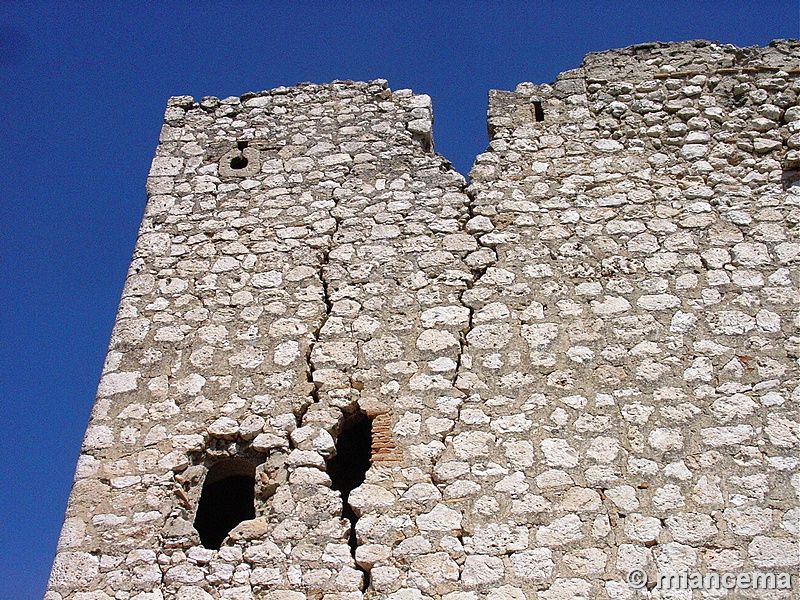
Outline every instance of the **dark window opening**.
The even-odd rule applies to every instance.
[[[533,101],[532,105],[535,121],[538,122],[544,121],[544,113],[541,101]]]
[[[358,517],[348,503],[349,493],[364,482],[366,473],[370,466],[372,439],[372,420],[365,414],[359,411],[345,420],[336,442],[337,454],[327,462],[327,472],[331,479],[333,489],[341,492],[343,503],[342,516],[350,521],[351,527],[349,544],[354,553],[357,545],[355,527]]]
[[[249,142],[245,140],[241,140],[237,142],[237,148],[241,151],[248,147],[249,146]]]
[[[800,187],[800,168],[785,169],[782,171],[782,186],[785,191],[790,191],[794,188],[795,193]]]
[[[231,530],[243,521],[255,518],[254,498],[255,474],[255,467],[243,461],[229,460],[215,464],[209,471],[204,482],[193,527],[198,531],[203,547],[211,549],[218,549]]]
[[[237,170],[242,169],[246,167],[248,163],[248,159],[243,155],[239,155],[234,157],[230,162],[230,168]]]

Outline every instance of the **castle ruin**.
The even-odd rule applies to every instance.
[[[654,43],[587,55],[581,66],[544,85],[522,83],[514,90],[489,92],[489,148],[475,160],[468,183],[433,149],[431,99],[407,90],[390,91],[385,81],[301,84],[227,99],[171,97],[147,184],[147,204],[80,457],[45,600],[544,600],[708,597],[691,590],[664,590],[658,578],[668,573],[794,573],[793,590],[736,590],[738,597],[789,598],[800,587],[800,421],[800,41],[778,40],[765,47],[740,48],[708,42]]]

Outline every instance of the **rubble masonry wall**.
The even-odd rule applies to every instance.
[[[693,571],[796,571],[800,563],[799,374],[800,234],[800,43],[782,39],[765,48],[741,48],[704,42],[643,45],[587,55],[582,65],[551,83],[489,93],[489,149],[477,157],[468,183],[432,150],[430,98],[374,81],[309,84],[224,99],[171,98],[147,185],[148,200],[75,478],[45,600],[376,599],[510,600],[649,597],[624,581],[629,570],[641,568],[650,574]],[[192,524],[204,478],[212,464],[234,458],[256,466],[256,518],[237,526],[219,550],[202,548]],[[349,501],[358,516],[356,550],[348,546],[349,524],[325,470],[344,419],[357,410],[373,419],[372,467]]]

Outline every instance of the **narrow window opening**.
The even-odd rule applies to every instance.
[[[242,140],[237,142],[237,146],[238,150],[242,151],[249,146],[249,142],[245,140]]]
[[[784,168],[781,179],[782,179],[782,186],[785,191],[792,191],[796,193],[800,192],[800,168]]]
[[[357,546],[355,527],[358,517],[348,503],[349,493],[364,482],[366,473],[370,466],[371,458],[372,434],[372,421],[364,412],[359,411],[346,419],[338,436],[336,444],[337,454],[327,462],[327,472],[331,479],[333,489],[341,492],[343,504],[342,516],[350,521],[351,527],[349,542],[353,554]]]
[[[230,531],[243,521],[255,518],[254,492],[255,482],[255,467],[247,462],[236,460],[228,460],[213,465],[206,476],[199,502],[194,525],[199,534],[202,545],[209,549],[219,549]]]
[[[541,101],[533,101],[532,105],[534,116],[535,121],[538,122],[544,121],[544,113]]]
[[[231,159],[230,163],[230,167],[235,170],[243,169],[247,166],[249,161],[246,157],[242,155],[238,155]]]

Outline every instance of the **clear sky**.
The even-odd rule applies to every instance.
[[[78,454],[145,199],[144,183],[169,95],[228,96],[306,81],[386,78],[393,89],[407,88],[433,96],[436,146],[463,174],[487,143],[485,121],[486,93],[491,88],[513,89],[519,81],[552,82],[557,72],[578,66],[584,53],[649,41],[669,41],[702,38],[740,45],[764,44],[775,38],[800,36],[799,0],[719,0],[467,2],[399,1],[343,2],[45,2],[4,0],[0,6],[0,141],[5,149],[0,177],[0,345],[3,354],[0,411],[0,599],[42,598]]]

